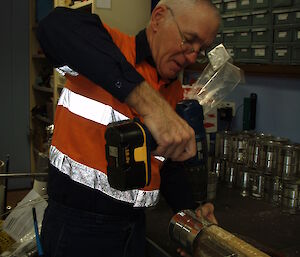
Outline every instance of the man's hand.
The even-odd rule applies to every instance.
[[[196,152],[195,134],[193,129],[175,112],[162,96],[151,87],[145,81],[136,87],[126,99],[126,103],[137,111],[143,118],[145,124],[156,141],[158,146],[154,153],[155,155],[159,155],[168,158],[170,158],[174,161],[183,161],[195,156]]]
[[[214,208],[213,204],[209,203],[207,203],[203,205],[196,209],[196,213],[197,217],[201,218],[201,217],[209,221],[214,224],[218,224],[218,223],[214,215]],[[187,257],[191,257],[190,255],[186,253],[183,249],[179,248],[178,247],[177,252],[182,256]]]

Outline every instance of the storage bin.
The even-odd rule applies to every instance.
[[[271,60],[271,46],[267,45],[252,45],[251,48],[251,53],[252,61],[258,63],[269,63]]]
[[[284,12],[280,10],[273,11],[274,18],[273,23],[273,24],[278,25],[290,24],[293,23],[294,15],[294,13],[290,11],[286,12]]]
[[[253,43],[260,42],[271,42],[272,38],[272,34],[270,30],[271,29],[269,29],[265,27],[260,27],[262,28],[253,28],[252,31],[252,41]]]
[[[286,64],[290,63],[291,52],[290,51],[290,47],[285,45],[274,45],[273,48],[273,62],[276,63],[282,63]]]
[[[232,43],[236,42],[236,31],[234,30],[224,30],[223,33],[223,37],[224,43]]]
[[[300,64],[300,47],[299,45],[297,46],[292,46],[292,52],[291,57],[292,55],[291,60],[292,64]]]
[[[255,9],[268,8],[269,6],[269,0],[253,0],[252,6],[254,10]]]
[[[253,16],[252,17],[252,24],[255,25],[269,25],[270,23],[270,17],[271,17],[270,13],[266,10],[262,10],[260,11],[256,11],[252,12]]]
[[[222,17],[223,25],[225,28],[228,27],[233,27],[238,26],[238,17],[235,15],[229,14],[231,15],[223,15]]]
[[[290,43],[292,40],[292,30],[289,28],[283,28],[281,29],[275,29],[274,32],[274,42],[283,42]]]
[[[296,28],[294,29],[293,30],[293,42],[300,42],[300,28]]]
[[[274,0],[272,1],[272,5],[273,9],[275,7],[280,7],[291,6],[292,4],[292,0]]]
[[[252,18],[251,13],[243,13],[242,16],[240,12],[237,16],[237,26],[251,26],[252,24]]]
[[[240,30],[242,29],[237,29],[235,34],[236,36],[235,35],[236,42],[243,43],[249,43],[249,44],[251,43],[252,35],[250,29],[246,29]]]
[[[241,60],[247,61],[246,60],[248,61],[251,60],[251,55],[252,55],[251,51],[251,47],[248,45],[243,46],[241,45],[237,45],[236,48],[236,60],[242,61]]]
[[[298,11],[294,11],[292,15],[292,23],[296,23],[300,24],[300,10],[296,10]]]
[[[215,41],[214,39],[214,44],[217,45],[221,43],[223,43],[223,33],[219,32],[216,36]]]
[[[238,10],[251,10],[252,8],[252,0],[239,0],[238,3]]]
[[[223,13],[224,9],[223,1],[221,0],[214,0],[216,1],[212,1],[212,2],[219,11],[221,13]]]
[[[237,1],[235,0],[224,0],[224,12],[229,12],[236,11],[238,7]]]

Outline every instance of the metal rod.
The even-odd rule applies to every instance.
[[[6,173],[0,173],[0,178],[17,178],[30,177],[34,178],[37,177],[47,177],[48,175],[48,173],[19,173],[15,172],[17,173],[10,173],[4,174]]]

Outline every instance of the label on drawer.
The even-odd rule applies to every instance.
[[[256,3],[259,4],[263,4],[264,2],[264,0],[256,0]]]
[[[264,33],[265,32],[257,32],[257,36],[262,36]]]
[[[297,34],[297,39],[300,39],[300,31],[298,31]]]
[[[243,37],[248,36],[248,32],[242,32],[240,35]]]
[[[231,22],[235,20],[235,18],[233,17],[231,18],[227,18],[226,20],[227,22]]]
[[[278,16],[278,20],[283,21],[283,20],[287,20],[288,19],[288,15],[290,14],[286,13],[282,13],[284,14],[279,14]]]
[[[300,12],[296,12],[296,18],[299,19],[300,19]]]
[[[237,7],[237,2],[230,2],[228,3],[227,4],[227,9],[230,10],[238,8]]]
[[[241,19],[244,20],[248,20],[248,16],[242,16]]]
[[[286,56],[287,52],[287,49],[278,49],[276,50],[275,51],[276,55],[280,57]]]
[[[287,37],[287,32],[285,31],[281,31],[283,32],[279,32],[278,35],[279,38],[283,38]]]
[[[254,54],[255,56],[260,57],[264,57],[265,55],[265,49],[255,49]]]
[[[254,16],[258,19],[264,18],[266,16],[264,14],[261,14]]]
[[[249,5],[250,3],[250,1],[248,0],[242,0],[241,3],[242,7],[244,5]]]
[[[248,49],[247,48],[243,48],[242,47],[241,52],[246,53],[244,52],[248,52]]]

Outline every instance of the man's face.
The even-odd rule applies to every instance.
[[[206,49],[213,41],[216,35],[219,25],[219,21],[214,11],[205,5],[196,5],[195,8],[188,10],[190,11],[176,13],[164,6],[160,6],[158,10],[154,10],[150,26],[153,30],[153,36],[150,42],[152,53],[158,72],[163,79],[174,79],[182,69],[188,65],[195,62],[199,52]]]

